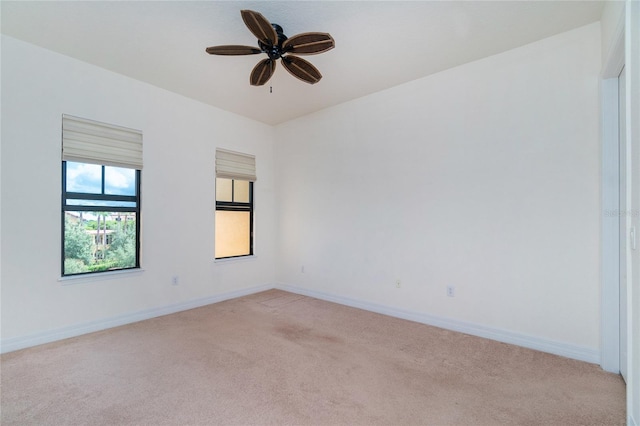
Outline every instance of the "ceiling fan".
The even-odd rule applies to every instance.
[[[329,33],[311,32],[303,33],[287,38],[280,25],[270,23],[264,16],[257,12],[249,10],[241,10],[242,19],[248,28],[258,40],[258,48],[250,46],[236,45],[230,45],[214,46],[206,48],[207,53],[217,55],[246,55],[266,53],[268,57],[259,62],[253,69],[250,76],[250,84],[254,86],[264,85],[271,77],[275,70],[277,60],[281,59],[283,67],[294,76],[299,79],[310,84],[316,84],[322,77],[318,69],[309,62],[295,55],[309,55],[323,53],[335,47],[335,42]]]

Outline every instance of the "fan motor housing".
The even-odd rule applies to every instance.
[[[287,40],[287,36],[283,32],[283,28],[279,25],[274,23],[270,23],[276,32],[278,39],[277,45],[270,46],[265,44],[258,40],[258,44],[262,51],[267,54],[270,59],[275,60],[279,59],[285,53],[282,49],[283,43]]]

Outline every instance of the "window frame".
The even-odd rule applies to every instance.
[[[218,192],[217,179],[227,179],[232,181],[232,195],[231,199],[234,200],[235,196],[235,181],[242,181],[242,179],[236,179],[221,177],[216,177],[215,205],[215,211],[232,211],[249,212],[249,253],[247,254],[221,257],[216,257],[215,252],[215,237],[214,240],[214,259],[215,261],[240,258],[254,256],[254,181],[247,181],[249,185],[249,202],[223,201],[218,201],[217,198]],[[214,228],[214,233],[217,226],[215,223]]]
[[[61,203],[61,277],[73,277],[87,275],[94,275],[117,271],[125,271],[129,270],[140,269],[140,254],[141,240],[140,236],[141,208],[141,170],[136,168],[119,166],[118,167],[135,170],[135,195],[123,195],[105,194],[105,168],[110,166],[107,164],[100,164],[93,162],[86,162],[75,160],[62,160],[62,180]],[[94,212],[102,212],[107,211],[112,212],[135,213],[136,238],[135,239],[136,245],[135,266],[101,271],[93,271],[70,274],[65,274],[65,219],[66,213],[71,211]],[[67,191],[67,161],[84,164],[95,164],[101,166],[101,194]],[[68,204],[67,200],[89,200],[108,201],[115,202],[119,201],[136,203],[134,207],[120,206],[97,206]]]

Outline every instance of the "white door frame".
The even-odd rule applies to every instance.
[[[620,297],[619,290],[620,273],[619,268],[619,227],[621,216],[619,210],[619,128],[618,105],[618,77],[625,63],[625,54],[624,43],[625,37],[624,20],[620,21],[613,40],[613,45],[604,63],[601,78],[601,120],[602,164],[601,176],[602,188],[602,219],[601,224],[602,240],[601,255],[602,259],[601,282],[601,348],[600,365],[606,371],[620,373],[620,351],[619,328],[620,313],[619,306]]]

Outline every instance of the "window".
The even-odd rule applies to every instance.
[[[63,161],[63,275],[69,275],[139,267],[139,220],[140,192],[139,188],[140,178],[139,170],[75,162]]]
[[[63,121],[62,196],[62,276],[136,268],[140,268],[140,207],[141,155],[142,136],[140,132],[65,115]]]
[[[253,217],[254,213],[253,196],[253,186],[255,179],[255,158],[249,155],[223,150],[216,150],[216,201],[215,224],[215,258],[219,259],[253,255]]]

